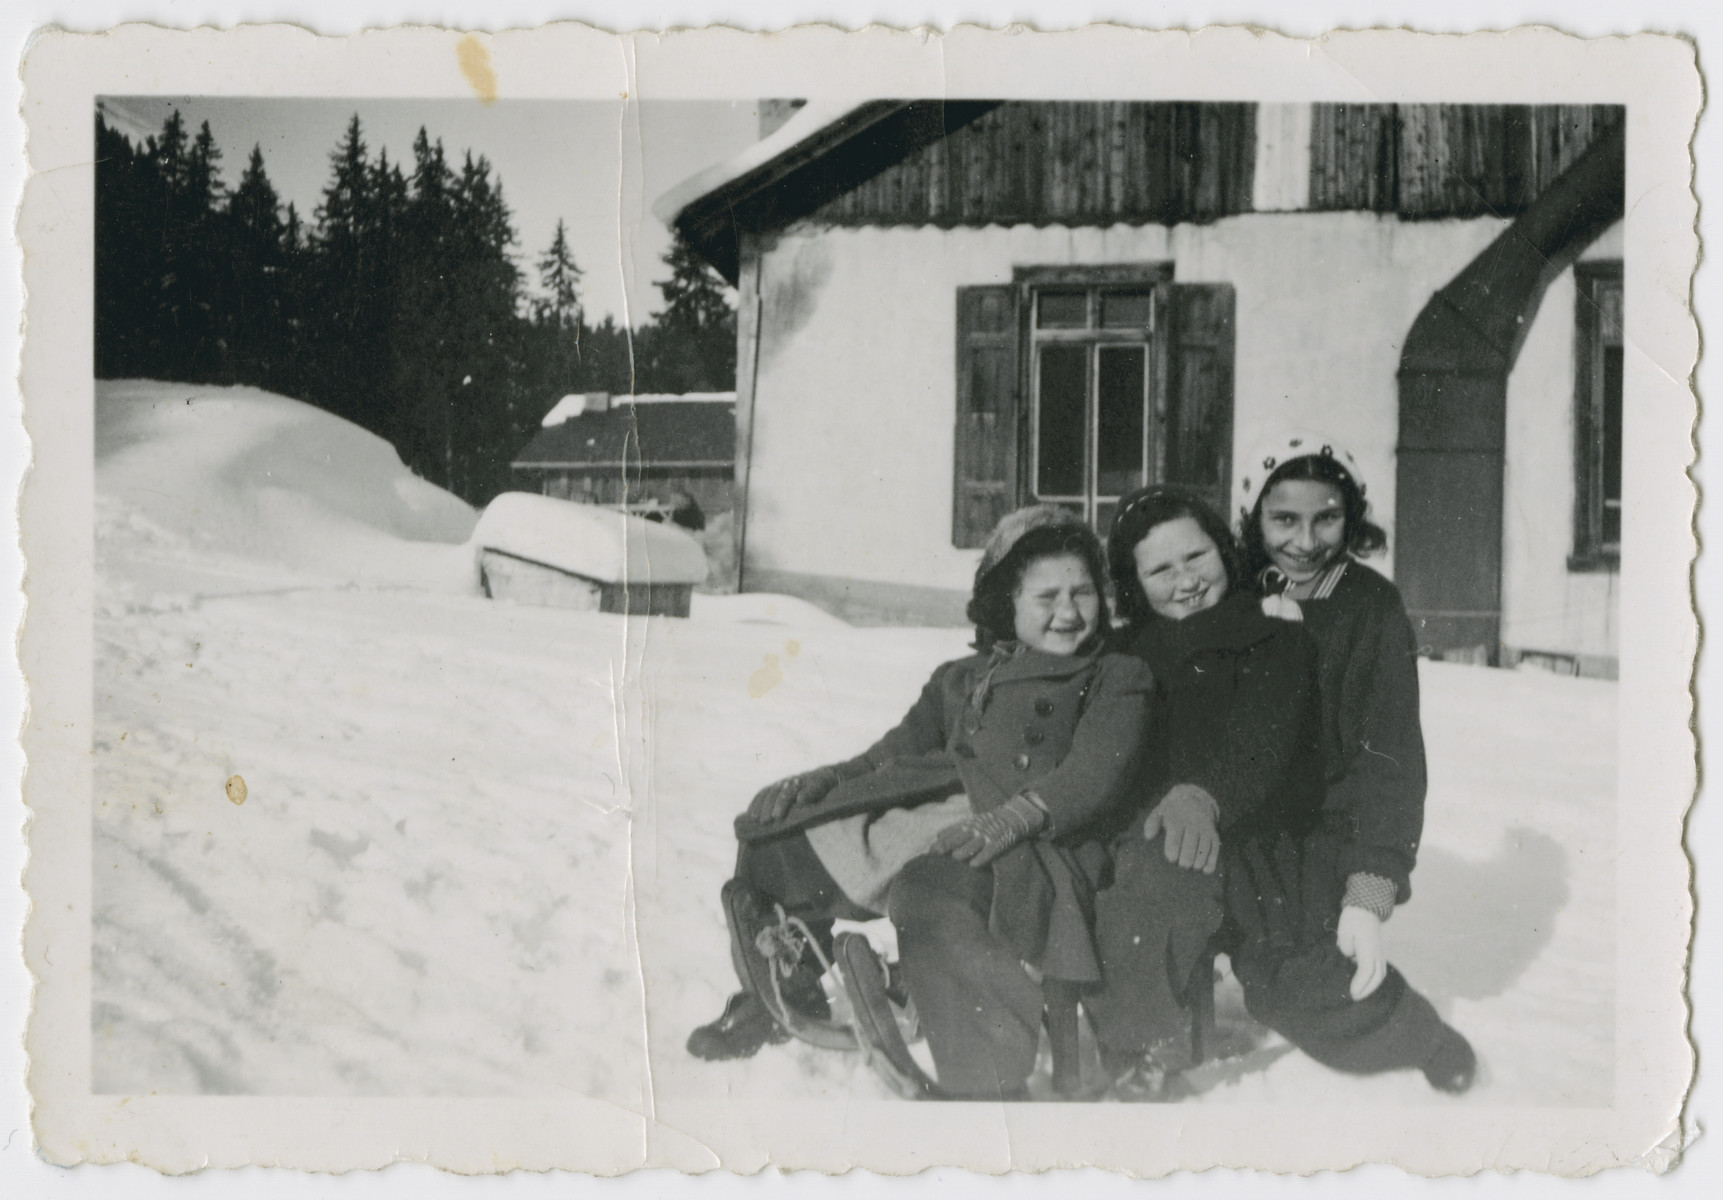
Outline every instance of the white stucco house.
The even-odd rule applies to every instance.
[[[1568,671],[1614,674],[1620,515],[1622,108],[1107,102],[877,101],[801,109],[749,151],[678,186],[656,210],[740,289],[735,494],[743,588],[800,594],[853,619],[960,621],[982,539],[1000,513],[1036,498],[1071,503],[1104,530],[1116,497],[1149,480],[1187,483],[1231,513],[1252,446],[1292,426],[1326,429],[1358,455],[1375,517],[1391,535],[1379,567],[1396,578],[1430,654],[1495,663],[1534,658]]]

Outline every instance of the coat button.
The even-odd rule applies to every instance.
[[[1045,735],[1041,729],[1035,726],[1026,726],[1024,733],[1024,739],[1026,743],[1031,746],[1038,746],[1044,741]]]
[[[1051,699],[1045,698],[1039,698],[1034,703],[1034,710],[1037,715],[1044,717],[1050,716],[1055,710],[1055,704]]]
[[[954,748],[954,752],[960,757],[967,759],[974,759],[976,756],[976,752],[972,745],[966,741],[959,741]]]
[[[1029,769],[1031,763],[1030,756],[1025,753],[1019,753],[1013,761],[1013,765],[1020,771],[1025,771]]]

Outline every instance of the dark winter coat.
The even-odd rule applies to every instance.
[[[1427,766],[1421,728],[1416,645],[1400,594],[1392,583],[1363,564],[1352,560],[1329,597],[1300,601],[1304,625],[1318,648],[1321,719],[1320,733],[1326,781],[1325,827],[1340,843],[1335,867],[1342,878],[1355,872],[1368,872],[1394,881],[1399,902],[1406,902],[1422,829]]]
[[[1237,844],[1265,830],[1312,828],[1322,799],[1321,758],[1317,742],[1316,647],[1301,626],[1263,615],[1258,597],[1241,592],[1183,620],[1153,620],[1128,638],[1123,649],[1147,663],[1157,683],[1131,817],[1133,828],[1174,783],[1194,783],[1208,792],[1219,805],[1218,825],[1225,845]]]
[[[1060,656],[1001,648],[941,665],[902,721],[864,754],[837,769],[847,778],[820,803],[796,809],[770,828],[738,823],[737,834],[747,840],[780,834],[841,816],[913,805],[964,791],[978,814],[997,808],[1012,796],[1033,789],[1051,817],[1041,835],[995,859],[991,926],[1024,960],[1060,978],[1093,978],[1091,947],[1048,945],[1049,925],[1071,928],[1077,916],[1086,930],[1092,922],[1092,897],[1108,859],[1094,832],[1096,819],[1123,796],[1136,766],[1153,679],[1141,660],[1110,654]]]
[[[1150,1049],[1165,1065],[1179,1065],[1189,1047],[1191,987],[1207,987],[1208,956],[1218,932],[1228,953],[1300,945],[1282,914],[1298,897],[1300,850],[1320,816],[1323,786],[1317,719],[1315,646],[1300,625],[1264,616],[1258,596],[1242,591],[1182,620],[1154,619],[1122,639],[1123,648],[1147,662],[1156,678],[1147,742],[1135,793],[1111,846],[1115,859],[1112,885],[1097,897],[1097,940],[1103,962],[1103,987],[1084,999],[1107,1064],[1115,1070]],[[1220,871],[1214,875],[1167,863],[1162,842],[1144,842],[1144,818],[1174,784],[1197,784],[1216,800],[1221,841]]]

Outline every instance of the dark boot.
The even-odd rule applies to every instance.
[[[739,991],[729,998],[719,1018],[694,1030],[687,1041],[688,1052],[699,1059],[718,1061],[751,1057],[765,1044],[779,1044],[789,1040],[790,1034],[776,1023],[766,1008],[749,991]]]
[[[1466,1092],[1474,1082],[1477,1063],[1475,1053],[1467,1040],[1451,1026],[1444,1025],[1442,1033],[1434,1052],[1421,1068],[1431,1087],[1440,1091],[1457,1095]]]

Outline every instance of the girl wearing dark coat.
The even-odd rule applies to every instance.
[[[977,627],[977,654],[940,666],[902,722],[860,757],[777,783],[762,791],[737,826],[744,843],[733,884],[807,922],[817,938],[829,939],[831,919],[890,916],[897,929],[901,972],[928,1041],[944,1095],[973,1099],[1022,1098],[1034,1063],[1043,1010],[1042,981],[1093,983],[1100,971],[1092,936],[1093,893],[1108,860],[1091,827],[1123,790],[1136,761],[1152,679],[1140,660],[1102,653],[1108,616],[1099,585],[1104,573],[1099,541],[1063,509],[1043,505],[1008,515],[984,551],[969,612]],[[700,1057],[737,1057],[773,1038],[774,1021],[749,992],[733,997],[723,1018],[694,1032],[688,1048]],[[812,963],[784,991],[811,1011],[824,1008]]]
[[[1190,1064],[1192,989],[1210,986],[1207,953],[1229,910],[1244,913],[1252,927],[1263,904],[1253,887],[1263,865],[1295,856],[1296,835],[1309,829],[1321,799],[1321,760],[1316,744],[1315,648],[1300,626],[1265,616],[1255,595],[1244,587],[1236,546],[1222,519],[1196,498],[1173,488],[1152,486],[1121,501],[1109,540],[1109,561],[1121,620],[1120,647],[1148,664],[1156,680],[1143,761],[1112,845],[1114,882],[1098,896],[1096,936],[1102,958],[1104,986],[1084,999],[1116,1097],[1129,1100],[1162,1100],[1176,1093],[1178,1073]]]
[[[1258,886],[1283,898],[1283,919],[1245,927],[1232,961],[1251,1013],[1318,1060],[1342,1070],[1365,1073],[1418,1066],[1437,1089],[1459,1093],[1470,1087],[1477,1066],[1472,1048],[1387,961],[1381,931],[1396,905],[1407,901],[1422,828],[1426,779],[1415,640],[1395,586],[1356,559],[1385,545],[1385,534],[1367,519],[1364,491],[1351,456],[1321,435],[1296,434],[1254,456],[1244,484],[1243,536],[1248,568],[1265,594],[1264,610],[1303,624],[1317,647],[1324,796],[1320,824],[1302,840],[1296,860],[1269,869]]]

